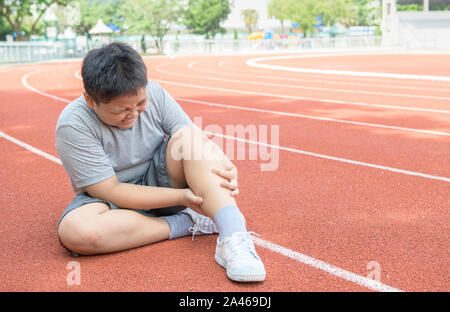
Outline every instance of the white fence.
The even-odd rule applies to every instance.
[[[214,40],[168,40],[164,41],[164,53],[171,56],[180,55],[200,55],[231,54],[247,54],[293,52],[306,50],[368,48],[381,47],[381,37],[375,36],[356,36],[358,37],[312,38],[308,38],[277,40],[234,40],[230,39]],[[100,42],[95,42],[89,43],[89,47],[78,44],[74,41],[40,42],[0,42],[0,63],[18,63],[35,62],[68,58],[79,58],[84,56],[90,48],[101,46]],[[120,41],[128,43],[139,52],[142,52],[141,43],[138,39],[120,39]],[[147,52],[157,52],[153,46],[154,40],[146,40]],[[108,43],[111,39],[103,41]]]
[[[0,63],[20,63],[44,61],[51,60],[69,58],[84,56],[85,51],[77,51],[67,42],[0,42]]]
[[[327,37],[317,38],[307,38],[276,40],[209,40],[195,41],[189,40],[165,41],[165,54],[172,55],[232,54],[247,54],[270,53],[294,52],[298,51],[314,49],[341,49],[364,48],[380,47],[382,41],[380,36],[359,36],[357,37],[339,37],[331,38]]]

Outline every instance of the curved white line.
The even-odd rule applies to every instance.
[[[230,60],[224,60],[220,62],[219,61],[219,65],[218,63],[219,67],[220,67],[228,69],[233,69],[230,67],[225,65],[225,63],[226,63]]]
[[[284,81],[303,82],[316,83],[336,85],[341,85],[343,84],[342,80],[330,80],[329,78],[325,79],[324,75],[316,75],[311,77],[320,77],[320,79],[315,79],[308,77],[308,79],[303,79],[299,77],[293,78],[282,77],[271,75],[261,75],[261,71],[253,70],[247,70],[247,72],[256,73],[254,74],[246,74],[233,72],[229,72],[208,70],[201,70],[197,68],[193,68],[194,70],[202,72],[206,72],[223,75],[232,76],[252,78],[260,78],[274,80]],[[379,84],[379,79],[373,78],[367,78],[367,81],[374,81],[370,83],[363,83],[357,82],[345,81],[345,85],[353,86],[372,87],[392,89],[416,90],[444,92],[449,92],[450,86],[441,88],[421,87],[418,85],[410,85],[410,86],[390,84]],[[227,69],[233,70],[233,68],[228,65]],[[361,80],[361,77],[358,78]]]
[[[257,92],[237,90],[235,89],[213,88],[210,87],[198,86],[207,89],[214,89],[222,91],[232,92],[237,93],[257,95],[263,96],[285,98],[299,100],[304,100],[315,101],[323,103],[332,103],[342,105],[350,105],[372,107],[404,110],[417,111],[422,111],[426,112],[439,113],[450,114],[450,111],[444,110],[422,108],[403,106],[392,105],[378,104],[371,104],[359,102],[352,102],[340,100],[322,99],[306,97],[294,96]],[[172,72],[160,69],[163,65],[167,65],[169,63],[164,63],[156,66],[156,71],[176,76],[184,77],[199,78],[209,80],[240,83],[247,83],[247,81],[228,79],[209,77],[187,74]],[[189,63],[189,68],[192,69],[192,66],[200,61],[196,61]],[[265,83],[257,83],[256,84],[262,85]]]
[[[46,93],[35,88],[29,85],[27,82],[28,77],[32,75],[43,71],[41,70],[37,70],[32,72],[31,72],[24,75],[21,80],[23,85],[30,90],[41,95],[57,100],[62,101],[68,103],[72,102],[71,101]]]
[[[351,164],[369,167],[393,172],[400,173],[413,176],[420,176],[420,177],[448,182],[450,183],[450,178],[438,176],[438,175],[425,174],[418,172],[400,169],[368,163],[341,158],[322,154],[314,153],[293,148],[277,146],[258,142],[231,137],[227,137],[230,139],[238,140],[243,140],[243,142],[257,144],[269,147],[301,154],[303,154],[315,157],[338,161]],[[154,79],[156,81],[167,84],[171,84],[175,85],[186,86],[196,88],[205,88],[205,87],[180,83],[171,82],[162,80]],[[217,88],[206,88],[214,90]],[[221,91],[222,89],[216,89]]]
[[[253,67],[294,72],[309,73],[333,75],[339,75],[361,77],[391,78],[396,79],[409,79],[422,80],[435,81],[450,82],[450,77],[444,76],[419,75],[405,74],[383,73],[366,72],[352,71],[330,70],[313,69],[282,66],[258,63],[262,61],[286,59],[298,58],[317,57],[344,56],[353,55],[355,54],[324,54],[319,56],[309,55],[297,55],[265,57],[255,58],[247,60],[246,64]]]
[[[81,70],[79,70],[74,73],[75,78],[80,79],[78,80],[83,80],[81,74]]]
[[[418,129],[378,124],[346,120],[329,118],[325,117],[315,116],[271,110],[263,109],[253,108],[242,106],[215,103],[203,101],[187,99],[183,98],[175,98],[175,100],[194,103],[202,105],[221,107],[229,109],[235,109],[240,110],[253,111],[263,113],[268,113],[278,115],[317,120],[349,124],[379,128],[390,129],[410,132],[414,132],[426,134],[446,136],[450,136],[450,133],[443,132],[430,130]],[[78,75],[79,71],[75,73],[75,77],[81,80],[82,78]],[[160,81],[159,79],[154,81]]]
[[[386,292],[401,292],[402,290],[398,289],[382,283],[340,268],[319,260],[292,250],[262,239],[256,239],[255,243],[262,247],[313,267],[362,286],[372,290]],[[61,165],[61,161],[59,159],[25,143],[11,137],[0,131],[0,136],[33,152]],[[38,91],[37,93],[51,98],[55,98],[54,96],[38,90],[26,84],[23,85],[34,92]],[[26,83],[26,77],[24,76],[22,80]]]
[[[450,97],[441,97],[435,96],[419,95],[399,93],[391,93],[381,92],[369,91],[342,89],[336,89],[319,87],[307,86],[294,85],[284,84],[268,83],[248,80],[231,80],[227,79],[215,78],[200,76],[194,76],[196,77],[206,79],[220,80],[236,82],[249,84],[270,86],[275,87],[295,89],[316,90],[331,92],[342,93],[367,94],[366,95],[390,96],[394,97],[415,98],[429,99],[438,100],[450,101]],[[217,74],[221,74],[221,72],[209,70],[205,70],[199,69],[194,67],[194,65],[200,63],[195,61],[195,64],[189,64],[189,68],[201,72]]]
[[[302,114],[293,113],[262,109],[232,105],[215,103],[203,101],[187,99],[183,98],[175,98],[175,100],[180,101],[193,103],[203,105],[226,108],[227,109],[233,109],[266,113],[284,116],[316,120],[348,124],[371,127],[389,129],[411,132],[414,132],[426,134],[446,136],[450,136],[450,133],[428,130],[401,127],[361,122],[329,118],[325,117],[304,115]]]

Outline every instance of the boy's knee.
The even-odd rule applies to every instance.
[[[173,159],[180,160],[217,160],[221,159],[222,153],[218,148],[218,146],[206,136],[201,129],[195,126],[188,126],[178,130],[173,136],[173,142],[170,146],[170,152]]]
[[[67,218],[62,220],[58,230],[58,234],[61,241],[67,248],[74,252],[81,254],[93,253],[101,247],[102,243],[102,236],[97,226],[92,222],[87,223],[80,220],[75,219],[71,218]]]

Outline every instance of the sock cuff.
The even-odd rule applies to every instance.
[[[218,228],[219,234],[219,238],[228,237],[237,232],[242,232],[246,231],[246,221],[243,215],[239,209],[236,205],[227,205],[221,208],[220,208],[218,212],[214,215],[214,220]]]
[[[169,224],[170,232],[169,240],[170,240],[188,235],[189,235],[189,227],[193,226],[194,224],[190,216],[184,213],[180,213],[173,215],[160,217],[162,218]]]
[[[217,218],[221,218],[220,217],[225,215],[237,213],[241,215],[242,215],[237,205],[226,205],[222,207],[215,213],[214,220]]]

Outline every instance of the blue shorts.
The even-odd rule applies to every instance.
[[[171,136],[167,136],[163,142],[158,146],[149,162],[149,166],[147,171],[142,180],[137,184],[151,186],[172,188],[166,165],[166,150],[168,142]],[[78,208],[83,205],[95,202],[104,202],[110,205],[110,209],[120,209],[120,207],[101,199],[95,198],[84,192],[85,193],[78,194],[70,203],[64,211],[58,223],[57,229],[58,229],[62,219],[71,211]],[[173,215],[187,208],[184,206],[174,206],[170,207],[143,210],[129,209],[150,217],[157,217]],[[72,256],[78,256],[77,254],[65,248],[70,252]]]

